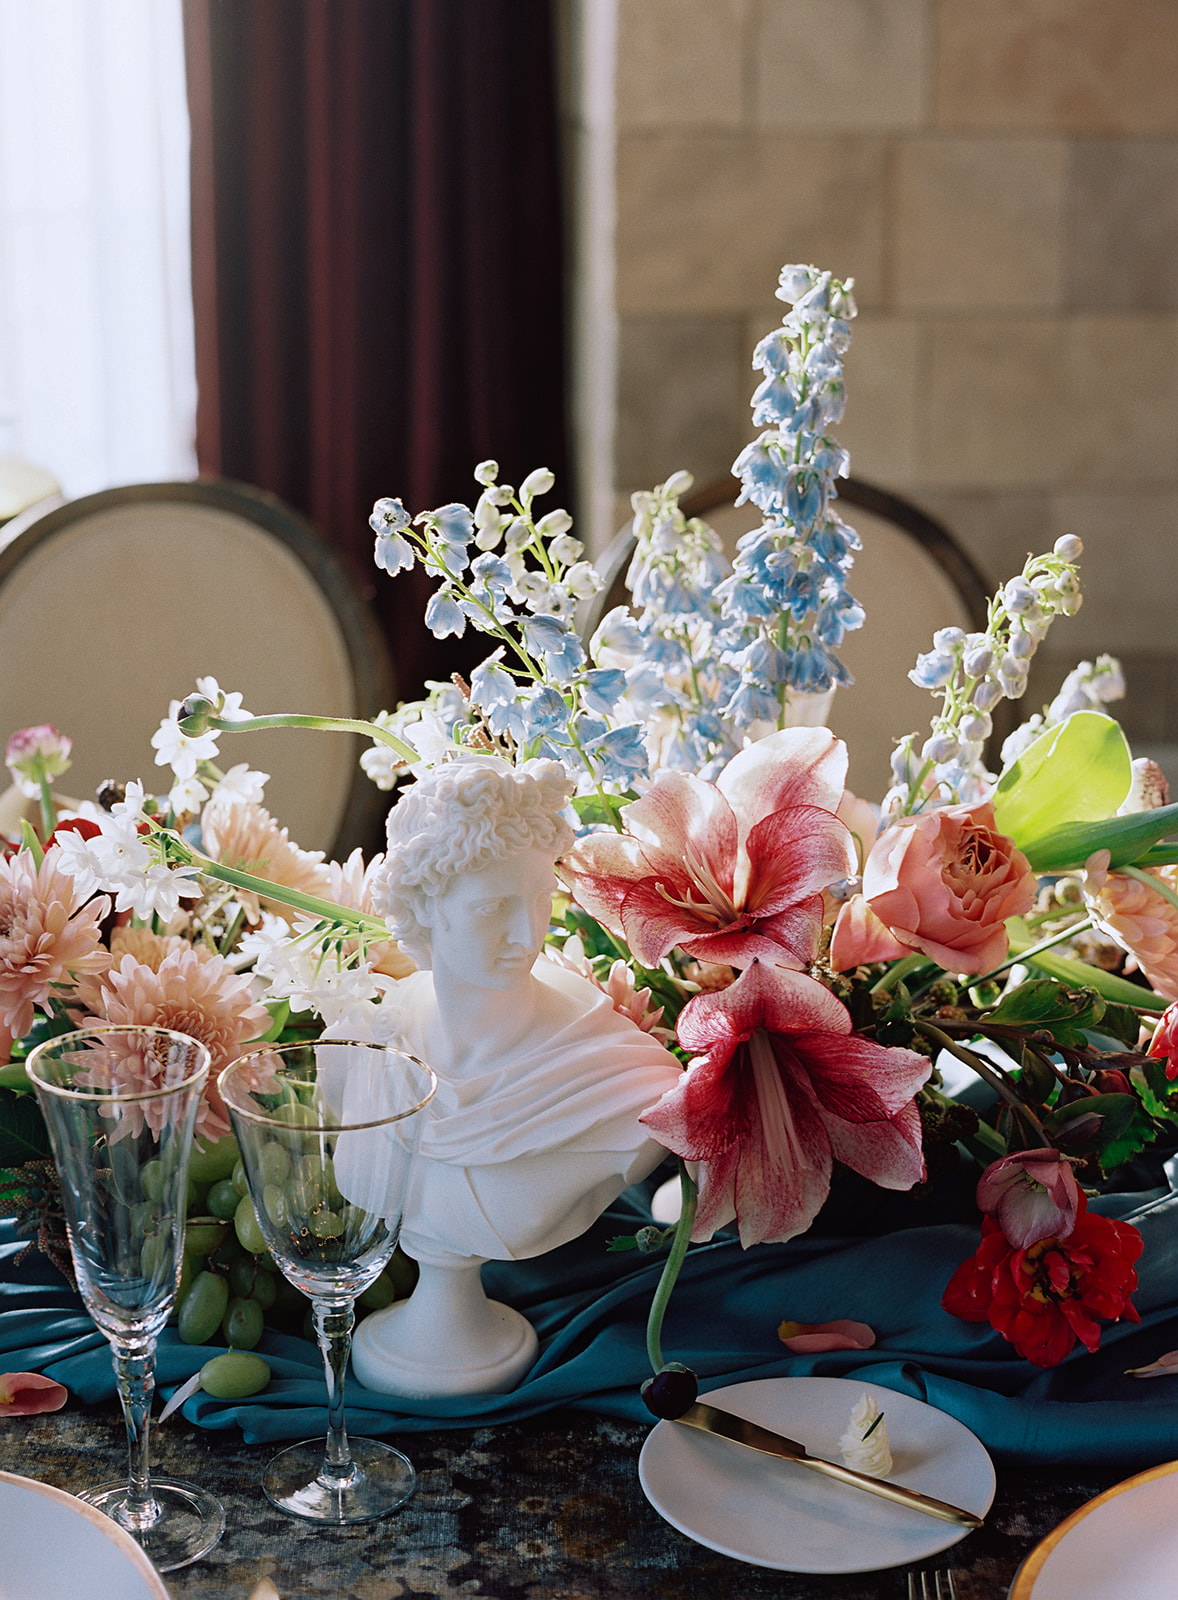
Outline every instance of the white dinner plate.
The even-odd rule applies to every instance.
[[[674,1422],[660,1421],[645,1441],[638,1466],[641,1485],[652,1505],[670,1524],[702,1545],[747,1563],[787,1571],[834,1574],[897,1567],[947,1549],[970,1531],[844,1484],[794,1463],[776,1459]],[[995,1490],[994,1468],[982,1443],[962,1423],[924,1403],[885,1388],[856,1380],[799,1377],[756,1380],[711,1391],[701,1398],[803,1443],[811,1454],[840,1461],[839,1440],[862,1393],[871,1392],[883,1413],[894,1464],[892,1480],[982,1516],[989,1509]]]
[[[1143,1600],[1174,1594],[1178,1568],[1178,1461],[1144,1471],[1109,1489],[1081,1507],[1043,1539],[1019,1569],[1010,1591],[1010,1600]]]
[[[64,1491],[0,1470],[0,1592],[5,1600],[124,1600],[169,1600],[169,1593],[159,1573],[131,1536],[103,1514]]]

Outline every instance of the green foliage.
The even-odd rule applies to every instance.
[[[1106,1011],[1106,1001],[1092,989],[1072,987],[1046,978],[1030,980],[1008,991],[998,1006],[984,1013],[983,1021],[1017,1026],[1024,1031],[1049,1033],[1056,1042],[1063,1045],[1081,1046],[1086,1042],[1085,1031],[1100,1022]]]
[[[47,1158],[51,1153],[48,1132],[35,1097],[28,1093],[21,1093],[8,1089],[0,1089],[0,1169],[14,1169],[30,1161]]]

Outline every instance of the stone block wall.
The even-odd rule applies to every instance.
[[[617,0],[615,96],[616,503],[685,466],[702,482],[725,473],[751,430],[752,345],[782,314],[773,294],[784,261],[808,261],[855,279],[859,313],[847,366],[848,412],[839,434],[857,475],[906,495],[947,523],[996,582],[1067,530],[1084,538],[1085,605],[1075,620],[1058,622],[1044,651],[1027,709],[1048,698],[1074,661],[1106,650],[1122,656],[1130,685],[1121,715],[1137,749],[1178,747],[1178,128],[1178,4],[1154,0]]]

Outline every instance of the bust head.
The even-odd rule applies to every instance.
[[[434,910],[458,878],[472,876],[519,856],[540,852],[553,864],[572,842],[573,831],[562,813],[573,786],[562,764],[552,760],[534,760],[515,767],[496,756],[469,753],[428,771],[407,790],[390,811],[387,826],[388,846],[385,863],[372,885],[373,907],[388,919],[393,934],[420,968],[431,966],[430,935]]]

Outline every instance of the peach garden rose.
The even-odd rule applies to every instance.
[[[1036,881],[1025,856],[996,827],[993,807],[987,803],[950,806],[897,820],[880,837],[871,850],[863,872],[862,893],[853,897],[841,910],[831,944],[831,963],[838,971],[862,964],[921,952],[950,972],[978,975],[1000,964],[1008,952],[1007,918],[1027,913],[1035,899]]]

